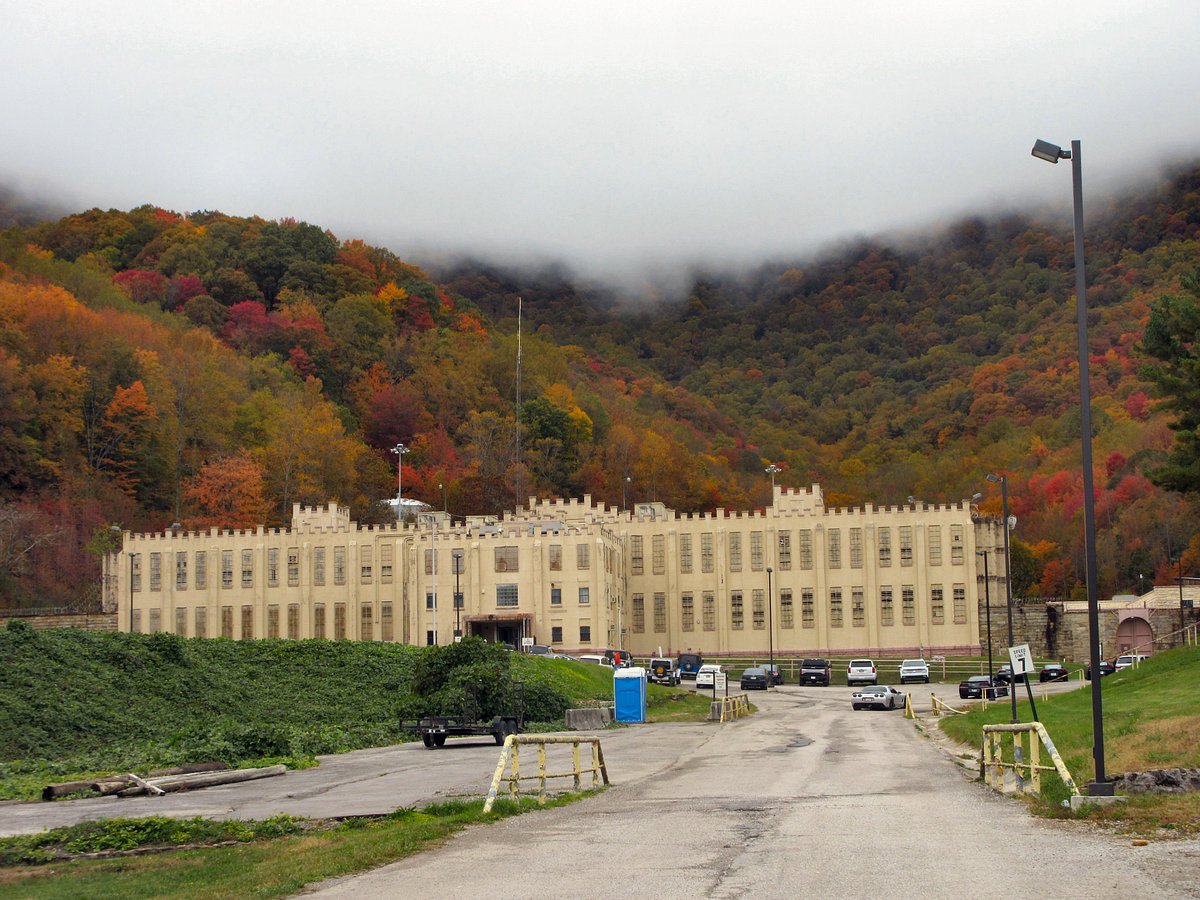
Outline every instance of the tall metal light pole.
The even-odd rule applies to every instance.
[[[390,451],[398,457],[398,483],[397,506],[397,515],[398,521],[403,522],[402,489],[402,478],[403,456],[411,451],[404,443],[398,443]]]
[[[991,631],[989,554],[988,550],[981,550],[976,553],[982,556],[984,561],[985,583],[986,632],[988,647],[988,673],[989,679],[994,679],[994,671],[992,641]]]
[[[623,478],[622,485],[622,512],[627,508],[627,490],[632,478],[628,475]]]
[[[1007,475],[997,475],[990,473],[986,476],[988,481],[1000,484],[1002,493],[1002,509],[1004,541],[1006,603],[1007,611],[1008,647],[1014,646],[1014,633],[1012,603],[1011,566],[1010,559],[1009,539],[1010,521],[1007,496]],[[1010,687],[1011,709],[1011,722],[1015,725],[1018,721],[1016,691],[1016,674],[1014,670]]]
[[[770,464],[765,468],[764,472],[770,476],[772,489],[772,501],[774,497],[775,483],[775,476],[783,470],[775,464]]]
[[[773,607],[774,603],[773,598],[773,568],[768,566],[766,570],[768,578],[768,593],[767,598],[768,620],[769,653],[770,665],[768,682],[769,686],[773,686],[775,675],[773,647]]]
[[[463,554],[463,550],[453,550],[452,555],[454,564],[455,582],[454,604],[456,624],[455,625],[454,638],[455,642],[461,640],[462,634],[460,620],[460,611],[463,605],[463,596],[460,589],[460,577],[462,565]]]
[[[1092,450],[1086,288],[1084,253],[1081,147],[1080,140],[1072,140],[1070,152],[1043,140],[1037,140],[1032,150],[1033,156],[1056,165],[1060,159],[1070,159],[1072,164],[1075,285],[1077,305],[1077,332],[1080,379],[1081,432],[1084,505],[1085,569],[1088,603],[1090,654],[1092,681],[1093,756],[1095,767],[1095,781],[1088,784],[1088,794],[1094,796],[1110,796],[1115,792],[1105,776],[1100,657],[1100,644]]]
[[[442,482],[438,486],[443,494],[443,511],[444,515],[448,515],[448,505],[447,490]]]

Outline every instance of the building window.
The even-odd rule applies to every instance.
[[[644,594],[633,594],[631,600],[632,622],[632,631],[635,633],[644,633],[645,629],[645,617]]]
[[[233,584],[233,551],[222,551],[222,588],[227,589],[232,588]]]
[[[334,573],[334,584],[340,586],[345,584],[346,551],[344,546],[334,547],[333,559]]]
[[[519,559],[517,546],[507,546],[503,547],[497,547],[494,552],[495,556],[494,566],[496,572],[515,572],[519,571]]]
[[[300,618],[299,604],[291,603],[287,609],[287,634],[288,638],[294,640],[299,639],[300,633],[299,617]]]
[[[959,525],[950,525],[951,554],[951,562],[955,565],[961,565],[964,560],[964,543],[963,526]]]
[[[380,574],[382,583],[391,583],[393,580],[393,558],[394,548],[392,544],[387,543],[380,545]],[[456,570],[461,561],[457,556],[454,561]]]
[[[780,618],[781,628],[788,629],[794,629],[794,612],[791,589],[782,589],[780,592]]]
[[[752,591],[752,625],[755,630],[762,630],[765,626],[765,592],[759,588]]]
[[[882,626],[892,626],[894,622],[893,590],[889,587],[885,587],[880,589],[880,621]]]
[[[934,566],[938,566],[942,565],[942,555],[941,532],[940,526],[935,525],[931,525],[926,527],[926,540],[927,544],[929,565]]]
[[[207,622],[206,609],[203,607],[197,607],[195,610],[195,636],[199,638],[207,638]]]
[[[427,611],[432,611],[435,607],[435,594],[431,591],[427,591],[425,597],[425,607]]]
[[[232,606],[223,606],[221,609],[221,638],[231,639],[234,637],[233,628],[234,611]]]
[[[326,610],[324,604],[319,603],[314,605],[313,614],[313,634],[314,638],[322,640],[326,639]]]
[[[204,590],[207,586],[207,551],[196,551],[195,556],[195,585],[198,590]]]
[[[944,600],[943,589],[941,585],[933,585],[931,588],[931,604],[930,608],[931,616],[931,620],[933,624],[944,624]]]
[[[186,590],[188,583],[187,571],[188,563],[188,555],[186,551],[177,551],[175,555],[176,566],[175,579],[175,585],[177,590]]]
[[[714,571],[713,548],[713,537],[712,533],[701,533],[701,569],[702,573],[711,573]]]
[[[879,566],[888,568],[891,564],[891,551],[890,528],[881,527],[877,529],[877,539],[879,558]]]
[[[803,588],[801,594],[802,628],[815,628],[814,594],[812,589]]]
[[[586,625],[581,624],[579,629],[580,637],[580,641],[583,645],[591,642],[591,629],[590,624]]]
[[[140,592],[142,587],[141,583],[142,577],[142,565],[141,554],[130,554],[131,578],[131,591]]]
[[[854,627],[865,627],[865,622],[864,594],[862,588],[852,588],[852,623]]]
[[[586,586],[580,586],[578,589],[578,601],[579,605],[590,605],[590,588]]]
[[[742,630],[744,626],[744,614],[742,593],[739,590],[731,593],[731,626],[733,630]]]
[[[691,592],[686,592],[681,595],[681,629],[685,632],[692,632],[694,629],[694,607],[693,596]]]
[[[279,552],[278,548],[269,548],[267,551],[267,587],[274,587],[278,586],[278,578]]]
[[[831,528],[827,530],[827,543],[828,565],[830,569],[841,569],[841,534],[840,529]]]
[[[911,566],[913,559],[913,539],[911,526],[899,526],[900,561],[902,566]]]
[[[149,626],[148,633],[155,634],[161,632],[161,610],[157,608],[153,608],[149,610],[148,622]]]
[[[345,640],[347,636],[347,612],[345,603],[336,603],[334,609],[334,640]]]
[[[800,570],[811,570],[813,565],[812,533],[811,529],[801,529],[798,533],[798,561]]]
[[[380,619],[381,627],[381,640],[385,642],[390,642],[394,641],[394,629],[393,604],[389,602],[383,602],[381,605],[381,615]]]
[[[150,554],[150,567],[149,590],[153,592],[161,591],[161,553],[154,552]]]
[[[729,533],[729,568],[731,572],[740,572],[742,569],[742,553],[741,534],[737,532]]]
[[[830,623],[831,627],[840,628],[843,626],[843,604],[841,588],[831,588],[829,596],[830,600]]]
[[[360,625],[360,640],[367,641],[373,641],[373,607],[369,605],[365,605],[361,608]]]
[[[644,565],[643,538],[641,535],[630,535],[630,542],[631,575],[639,575],[643,574]]]
[[[436,552],[434,549],[426,548],[423,553],[424,575],[432,575],[435,571],[435,556]]]
[[[702,597],[702,626],[704,631],[708,632],[715,631],[716,627],[715,600],[715,593],[710,591],[704,591]]]
[[[652,568],[653,574],[663,574],[665,571],[665,536],[660,534],[652,535]]]
[[[666,629],[666,597],[665,593],[657,592],[654,595],[654,631],[657,633],[663,633]]]
[[[300,555],[299,547],[293,547],[287,549],[287,571],[288,585],[294,587],[299,585]]]
[[[680,574],[691,574],[693,569],[692,546],[692,536],[689,534],[683,534],[679,536],[679,550]]]
[[[549,569],[552,571],[562,571],[562,544],[551,544],[548,548],[548,557]]]
[[[175,633],[180,637],[187,638],[187,609],[184,607],[179,607],[175,609]]]
[[[778,560],[780,571],[791,571],[791,535],[790,531],[780,531],[778,534]]]
[[[750,533],[751,559],[751,571],[762,571],[763,567],[763,536],[761,531],[755,531]]]
[[[563,630],[561,625],[551,626],[551,644],[562,644],[562,636]]]
[[[590,546],[585,543],[581,543],[576,546],[576,563],[577,569],[586,570],[590,568]]]
[[[435,633],[432,629],[426,631],[426,645],[431,646],[435,645],[436,641]]]
[[[851,568],[862,568],[863,564],[863,540],[861,528],[849,528],[849,541],[850,563]]]
[[[552,606],[562,606],[562,591],[560,586],[552,586],[550,592],[550,602]]]
[[[462,549],[458,549],[451,552],[452,566],[451,574],[455,574],[462,575],[465,571],[465,553]]]
[[[953,587],[953,598],[954,620],[955,624],[965,624],[967,620],[966,593],[964,584],[955,584]]]
[[[254,639],[253,606],[247,605],[241,606],[241,631],[240,636],[242,640]]]
[[[241,553],[241,584],[243,588],[249,588],[253,586],[253,550],[243,550]]]
[[[372,582],[373,574],[373,548],[369,546],[360,546],[359,550],[360,562],[360,581],[364,584],[368,584]]]
[[[497,607],[514,607],[518,606],[518,584],[501,584],[496,586],[496,603]]]
[[[903,624],[907,626],[914,625],[916,621],[915,610],[915,599],[914,591],[912,586],[902,586],[902,606]]]
[[[269,604],[267,610],[267,637],[276,639],[280,637],[280,612],[278,604]]]
[[[313,584],[316,586],[325,586],[326,547],[315,547],[313,554]]]
[[[132,633],[140,633],[142,629],[142,621],[141,610],[131,610],[133,621],[131,627]]]

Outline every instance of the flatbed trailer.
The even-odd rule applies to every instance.
[[[425,747],[431,749],[443,747],[448,737],[492,736],[497,745],[502,745],[509,734],[517,734],[524,731],[524,685],[520,682],[512,682],[509,691],[509,711],[507,715],[497,715],[486,721],[479,721],[477,711],[478,707],[477,690],[470,686],[464,693],[463,715],[457,716],[430,715],[408,722],[401,720],[400,730],[418,733]]]

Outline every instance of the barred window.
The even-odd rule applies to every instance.
[[[915,598],[914,591],[912,586],[907,585],[902,587],[902,604],[903,624],[907,626],[914,625],[916,621],[915,612]]]
[[[394,629],[393,606],[392,602],[383,602],[381,605],[381,614],[380,618],[381,630],[381,640],[385,642],[390,642],[394,641]]]
[[[652,568],[653,574],[663,574],[665,571],[665,536],[660,534],[652,535]]]
[[[941,585],[933,585],[931,588],[931,603],[930,607],[931,617],[932,624],[944,624],[944,600],[943,589]]]
[[[780,592],[780,620],[781,628],[788,629],[794,629],[794,613],[792,595],[791,589],[782,589]]]
[[[140,592],[142,587],[142,554],[130,554],[131,578],[131,583],[130,587],[131,591]]]
[[[232,606],[223,606],[221,609],[221,637],[228,639],[234,638],[233,627],[233,620],[234,618]]]
[[[899,534],[900,558],[902,566],[911,566],[913,559],[913,530],[911,526],[899,526]]]
[[[941,566],[942,560],[941,527],[936,525],[929,525],[926,529],[926,537],[929,565],[934,566]]]
[[[393,568],[394,546],[389,543],[385,543],[380,546],[380,574],[382,583],[391,583],[393,580]],[[456,557],[455,559],[456,571],[458,571],[457,567],[461,560]],[[390,638],[384,638],[384,640],[390,640]]]
[[[552,544],[548,546],[548,562],[550,571],[562,571],[562,544]]]
[[[811,570],[813,567],[813,556],[812,533],[811,529],[801,529],[798,533],[798,556],[799,568],[802,570]]]
[[[514,607],[518,606],[518,584],[501,584],[496,586],[496,603],[497,607]]]
[[[153,608],[148,611],[149,634],[155,634],[161,632],[161,610],[157,608]]]
[[[581,543],[576,546],[576,565],[577,569],[585,570],[590,568],[590,546],[585,543]]]
[[[287,638],[294,640],[299,639],[300,633],[300,626],[299,619],[300,617],[299,604],[295,603],[288,604],[287,615]]]
[[[829,596],[830,600],[830,623],[831,627],[839,628],[843,626],[843,622],[842,593],[841,588],[831,588]]]
[[[850,568],[862,568],[863,564],[863,540],[861,528],[849,528],[849,534]]]
[[[316,603],[313,609],[313,634],[314,638],[322,640],[326,639],[326,609],[324,603]]]
[[[187,609],[184,607],[177,607],[175,610],[175,633],[181,637],[187,637]]]
[[[133,620],[131,626],[131,631],[134,633],[141,633],[142,627],[142,610],[131,610],[131,615]]]
[[[814,596],[813,590],[808,588],[803,588],[801,594],[802,628],[815,628]]]
[[[253,586],[253,550],[243,550],[241,554],[241,584],[243,588],[248,588]]]
[[[731,626],[733,630],[743,630],[744,618],[743,599],[741,591],[731,593]]]
[[[188,553],[185,551],[177,551],[175,555],[176,566],[175,579],[176,590],[186,590],[188,583]]]
[[[334,584],[340,586],[346,584],[346,550],[344,546],[334,547],[333,559],[334,573]]]
[[[424,575],[433,575],[436,570],[436,550],[431,548],[426,548],[423,553],[424,567]]]
[[[891,552],[890,528],[884,527],[877,528],[877,539],[879,558],[879,565],[882,567],[889,567],[892,561]]]
[[[241,606],[241,631],[240,636],[242,640],[254,639],[253,606],[247,605]]]
[[[632,631],[635,633],[643,633],[645,630],[645,607],[643,594],[633,594],[631,599],[632,621]]]
[[[729,534],[729,569],[733,572],[740,572],[742,568],[741,534],[737,532],[733,532]]]
[[[364,641],[373,641],[373,607],[369,605],[365,605],[361,608],[360,619],[360,639]]]
[[[852,605],[852,623],[854,627],[861,627],[865,626],[864,592],[862,588],[853,588],[851,597]]]
[[[765,592],[759,588],[752,591],[752,625],[755,630],[761,630],[765,628]]]
[[[707,632],[715,631],[716,627],[715,602],[715,593],[710,591],[704,591],[702,597],[702,616],[703,630]]]
[[[713,547],[713,537],[712,533],[701,533],[701,569],[702,573],[712,573],[714,570]]]
[[[207,638],[207,612],[205,607],[197,607],[195,610],[195,636],[199,638]]]
[[[150,566],[149,589],[152,592],[161,590],[161,553],[154,552],[150,554]]]
[[[964,541],[963,526],[959,525],[951,525],[950,530],[951,552],[951,563],[958,566],[964,562]]]
[[[299,547],[290,547],[287,552],[287,571],[288,585],[294,587],[299,585],[300,555]]]
[[[267,587],[278,587],[279,552],[278,548],[268,548],[267,553]]]
[[[207,561],[208,555],[206,551],[196,551],[195,556],[195,585],[198,590],[204,590],[207,586]]]
[[[222,588],[228,589],[233,587],[233,551],[222,551]]]
[[[791,568],[791,531],[780,531],[778,534],[778,558],[779,566],[781,571],[789,571]]]
[[[654,631],[657,633],[663,633],[666,629],[666,597],[665,593],[657,592],[654,595]]]
[[[682,534],[679,538],[679,555],[680,571],[683,575],[692,573],[693,566],[692,551],[692,536],[689,534]]]
[[[276,639],[280,637],[280,612],[278,604],[269,604],[267,608],[267,639]]]
[[[750,533],[751,555],[751,571],[762,571],[763,567],[763,535],[761,531],[755,531]]]
[[[335,640],[345,640],[347,636],[347,611],[345,603],[335,603],[334,608],[334,619],[333,636]]]
[[[830,569],[841,569],[841,533],[840,529],[834,528],[827,529],[827,545],[828,565]]]
[[[465,552],[461,549],[456,549],[451,552],[451,559],[452,563],[451,570],[451,574],[457,574],[462,575],[465,571],[465,566],[464,562]]]
[[[885,587],[880,589],[880,621],[882,626],[892,626],[894,622],[893,591],[890,587]]]
[[[586,586],[580,586],[578,589],[578,601],[579,605],[590,605],[590,588]]]
[[[503,547],[496,547],[494,551],[494,570],[497,572],[515,572],[519,571],[519,559],[517,546],[505,546]]]
[[[326,547],[314,547],[313,558],[313,584],[316,586],[325,586]]]
[[[966,593],[964,584],[954,584],[953,589],[954,622],[957,624],[965,624],[967,621],[967,616]]]
[[[639,575],[643,574],[644,564],[643,535],[630,535],[630,542],[631,575]]]
[[[370,546],[360,546],[359,552],[360,570],[360,581],[364,584],[368,584],[372,582],[373,576],[373,548]]]
[[[685,632],[692,632],[694,629],[694,610],[693,593],[686,592],[681,595],[681,630]]]

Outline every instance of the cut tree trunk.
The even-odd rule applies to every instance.
[[[146,783],[150,786],[167,793],[232,783],[236,783],[281,775],[287,771],[285,765],[275,765],[270,767],[177,775],[151,779]],[[119,792],[118,796],[135,796],[144,793],[145,789],[140,786],[134,786]]]

